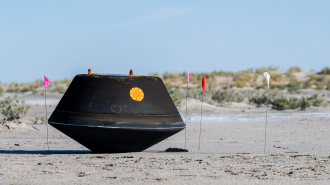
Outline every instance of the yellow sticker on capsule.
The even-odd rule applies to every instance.
[[[135,87],[131,89],[130,92],[130,96],[133,100],[138,101],[142,101],[143,97],[144,99],[144,94],[142,90],[140,88],[136,87]]]

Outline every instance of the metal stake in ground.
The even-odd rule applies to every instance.
[[[201,129],[202,115],[203,100],[203,93],[205,90],[205,76],[204,74],[202,81],[202,85],[203,89],[202,94],[202,98],[201,113],[200,127],[199,140],[199,150],[200,150],[201,136]]]
[[[45,76],[44,77],[45,94],[45,101],[46,115],[46,120],[47,134],[47,151],[48,149],[47,155],[49,153],[48,138],[48,126],[47,111],[46,96],[46,89],[49,84],[49,79]]]
[[[186,89],[186,111],[185,122],[186,126],[185,131],[185,142],[184,149],[186,149],[186,136],[187,130],[186,132],[187,128],[187,92],[188,86]],[[187,77],[188,79],[188,76]]]
[[[186,96],[186,113],[185,122],[186,126],[185,131],[185,143],[184,147],[186,150],[186,134],[187,130],[186,132],[187,128],[187,91],[190,77],[191,73],[190,72],[187,76],[187,81]]]
[[[265,77],[267,81],[268,88],[267,93],[266,108],[266,117],[265,132],[265,140],[264,149],[264,153],[265,155],[266,142],[267,134],[266,136],[267,131],[266,133],[267,129],[266,131],[267,125],[267,114],[268,106],[269,92],[269,83],[270,75],[266,72],[263,73],[263,74]]]

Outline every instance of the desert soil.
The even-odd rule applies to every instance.
[[[330,184],[330,125],[328,108],[312,108],[306,111],[295,110],[287,111],[279,111],[268,109],[267,141],[264,155],[265,133],[265,107],[258,108],[245,104],[235,104],[230,108],[216,107],[204,103],[203,121],[200,126],[200,102],[196,100],[188,100],[189,105],[186,134],[187,134],[187,142],[186,146],[189,152],[164,152],[168,148],[184,148],[185,130],[142,152],[136,153],[104,154],[95,154],[86,148],[50,126],[48,126],[49,138],[49,152],[47,148],[47,124],[33,123],[33,117],[43,115],[45,108],[41,105],[34,105],[27,118],[17,123],[10,122],[0,126],[0,184],[158,184]],[[185,120],[185,105],[179,108]],[[48,106],[49,115],[54,110],[55,106]],[[201,125],[201,141],[199,150],[199,139],[200,127]]]

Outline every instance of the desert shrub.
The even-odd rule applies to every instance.
[[[237,73],[234,77],[234,83],[235,83],[234,85],[238,87],[242,87],[247,86],[251,79],[251,77],[248,72],[241,72]]]
[[[262,105],[260,104],[266,104],[267,98],[268,97],[264,94],[260,94],[259,92],[255,94],[251,97],[249,97],[249,102],[257,105],[258,107]]]
[[[179,91],[180,90],[174,89],[172,89],[168,91],[170,95],[170,96],[172,99],[175,105],[178,106],[180,105],[184,97]]]
[[[319,90],[325,89],[324,88],[324,84],[319,82],[316,82],[315,84],[316,88],[314,89]]]
[[[187,98],[191,98],[200,99],[201,97],[201,88],[199,87],[188,87],[187,92]],[[185,95],[186,91],[185,93],[186,88],[182,94],[183,94]]]
[[[184,97],[180,91],[179,90],[179,89],[172,88],[174,87],[171,84],[167,83],[165,83],[165,86],[167,90],[175,105],[178,106],[180,105]]]
[[[20,89],[14,88],[8,88],[6,92],[11,93],[19,93],[20,91]]]
[[[230,100],[229,94],[228,91],[219,91],[215,93],[216,94],[212,96],[212,99],[217,100],[219,102],[229,102]]]
[[[305,98],[306,97],[301,97],[303,98],[299,99],[295,97],[289,97],[289,101],[287,98],[283,97],[279,98],[274,100],[273,104],[273,108],[276,109],[280,110],[289,109],[293,109],[300,108],[303,110],[313,105],[314,106],[319,106],[323,105],[323,101],[325,101],[321,98],[320,98],[318,94],[314,94],[313,96]]]
[[[326,90],[330,90],[330,81],[326,86]]]
[[[265,92],[258,91],[258,92],[248,95],[249,101],[250,103],[255,104],[259,107],[260,106],[267,103],[267,99],[268,93],[267,91]],[[269,91],[268,104],[272,104],[274,101],[276,99],[281,96],[283,95],[276,90],[273,91]]]
[[[28,111],[31,107],[30,105],[26,105],[24,100],[23,99],[20,103],[19,100],[18,101],[17,96],[13,97],[15,98],[8,97],[4,100],[0,102],[1,112],[8,120],[16,120],[25,117]]]
[[[289,74],[292,74],[297,72],[301,72],[301,68],[300,68],[296,66],[292,67],[290,67],[288,71]]]
[[[221,71],[216,72],[216,71],[212,73],[215,74],[217,76],[234,76],[234,72],[228,72],[220,70]]]
[[[271,74],[271,80],[278,81],[278,80],[282,80],[283,79],[283,75],[282,74],[278,74],[274,73],[275,74]]]
[[[185,72],[179,73],[179,76],[185,77],[189,74],[188,73],[184,71]]]
[[[307,99],[304,97],[302,97],[300,101],[300,107],[302,110],[306,109],[306,108],[311,106],[313,103],[312,101]]]
[[[165,80],[170,79],[178,79],[179,77],[180,76],[176,73],[174,73],[166,72],[162,75]]]
[[[52,91],[53,92],[57,92],[61,94],[64,94],[66,91],[66,89],[62,88],[64,87],[59,86],[55,87]]]
[[[324,99],[323,99],[318,95],[320,94],[313,94],[312,96],[307,98],[308,101],[311,101],[313,106],[318,106],[316,107],[323,105]]]
[[[318,90],[324,89],[325,86],[327,90],[328,89],[330,84],[330,76],[326,75],[314,75],[312,76],[308,79],[308,80],[304,82],[304,87],[307,88],[312,87],[310,86],[315,85],[317,90]]]
[[[284,97],[276,99],[275,99],[273,103],[273,108],[280,110],[282,110],[290,108],[289,103],[289,101]]]
[[[276,89],[283,90],[287,88],[287,85],[271,85],[268,87],[272,90]],[[267,83],[265,83],[263,84],[255,87],[256,90],[264,89],[263,90],[267,91],[268,88]]]
[[[229,90],[220,90],[216,92],[215,93],[212,97],[212,99],[218,101],[220,103],[225,103],[238,102],[242,102],[244,99],[244,97],[238,93],[236,91],[236,93]]]
[[[283,90],[287,88],[287,85],[282,84],[284,85],[274,85],[270,87],[272,89],[276,89]]]
[[[245,98],[241,95],[237,93],[236,92],[234,101],[237,102],[243,102]]]
[[[296,97],[289,97],[289,99],[288,104],[290,109],[294,109],[299,108],[299,103],[300,105],[299,101],[300,102],[298,98]]]
[[[72,79],[69,79],[65,78],[64,80],[60,81],[62,84],[70,84],[72,81]]]
[[[319,74],[330,74],[330,68],[328,67],[326,67],[322,69],[320,73],[319,71]]]
[[[300,93],[299,88],[300,87],[294,86],[288,86],[287,91],[289,94],[299,94]]]
[[[275,99],[273,103],[273,108],[276,109],[280,110],[291,109],[295,109],[299,108],[304,109],[307,107],[310,107],[312,105],[312,101],[304,98],[303,96],[301,99],[299,99],[296,97],[289,97],[289,99],[288,99],[284,97],[280,97],[282,98]]]
[[[34,122],[36,123],[41,122],[42,123],[46,123],[48,119],[47,118],[46,116],[36,116]]]
[[[0,98],[2,96],[4,91],[2,87],[0,85]]]
[[[268,66],[270,67],[256,68],[255,72],[259,74],[263,74],[264,72],[268,72],[277,70],[279,68],[274,66]]]
[[[289,94],[299,93],[299,91],[301,84],[295,77],[291,77],[288,85],[287,86],[287,90]]]
[[[166,88],[168,91],[172,89],[174,87],[169,83],[164,83]]]

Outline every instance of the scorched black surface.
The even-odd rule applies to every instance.
[[[91,150],[100,153],[137,152],[142,151],[184,129],[185,126],[180,115],[167,91],[165,86],[160,78],[147,76],[123,76],[101,75],[94,74],[88,75],[81,74],[75,77],[50,118],[48,122],[54,127]],[[136,101],[131,98],[129,92],[134,87],[140,88],[144,94],[142,101]]]

